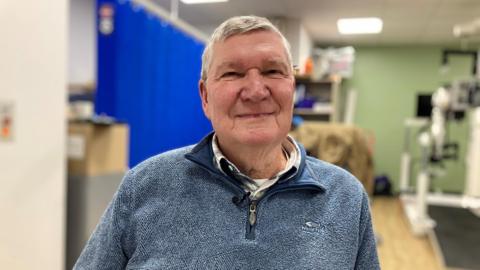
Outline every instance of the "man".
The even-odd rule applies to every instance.
[[[354,177],[342,169],[305,155],[305,150],[287,135],[290,128],[293,108],[294,78],[288,42],[278,30],[266,19],[254,16],[232,17],[216,29],[204,51],[202,73],[199,85],[203,108],[215,131],[193,147],[187,147],[168,152],[149,159],[128,172],[113,200],[77,262],[75,269],[370,269],[379,269],[366,192]]]

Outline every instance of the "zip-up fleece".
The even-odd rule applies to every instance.
[[[378,261],[367,196],[362,186],[351,174],[340,168],[307,156],[301,146],[302,162],[294,177],[279,180],[257,201],[252,201],[236,180],[222,173],[215,167],[210,134],[194,147],[190,146],[167,152],[148,159],[128,172],[73,269],[328,269],[380,269]]]

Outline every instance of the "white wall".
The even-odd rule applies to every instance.
[[[299,67],[300,69],[300,73],[305,73],[305,64],[308,58],[312,56],[313,42],[309,34],[303,25],[300,25],[299,34],[298,56]]]
[[[66,71],[67,25],[68,13],[67,0],[27,1],[8,0],[0,2],[0,100],[11,100],[15,107],[15,136],[12,142],[0,142],[0,269],[42,269],[55,270],[64,268],[65,216],[65,194],[66,189],[65,170],[65,137]]]
[[[213,33],[215,29],[216,29],[218,25],[196,25],[195,27],[201,32],[205,34],[206,36],[210,37]]]
[[[96,82],[96,51],[97,53],[96,41],[95,9],[96,0],[70,0],[70,9],[68,39],[69,48],[68,77],[68,83],[81,84]]]
[[[284,35],[289,42],[291,47],[292,60],[293,64],[298,66],[300,68],[300,72],[303,73],[306,59],[310,56],[313,48],[313,43],[308,33],[304,27],[299,19],[295,19],[280,17],[275,18],[269,18],[279,29]]]

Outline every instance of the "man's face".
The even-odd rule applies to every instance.
[[[214,44],[211,64],[207,74],[207,81],[200,81],[200,88],[203,110],[212,123],[214,129],[221,143],[231,146],[248,146],[273,145],[280,144],[290,130],[293,106],[294,79],[281,38],[275,33],[267,31],[253,31],[248,33],[229,37],[225,41]]]

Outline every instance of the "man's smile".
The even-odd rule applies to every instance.
[[[272,112],[261,112],[259,113],[246,113],[238,114],[237,117],[243,119],[253,119],[257,118],[266,117],[274,115],[274,113]]]

